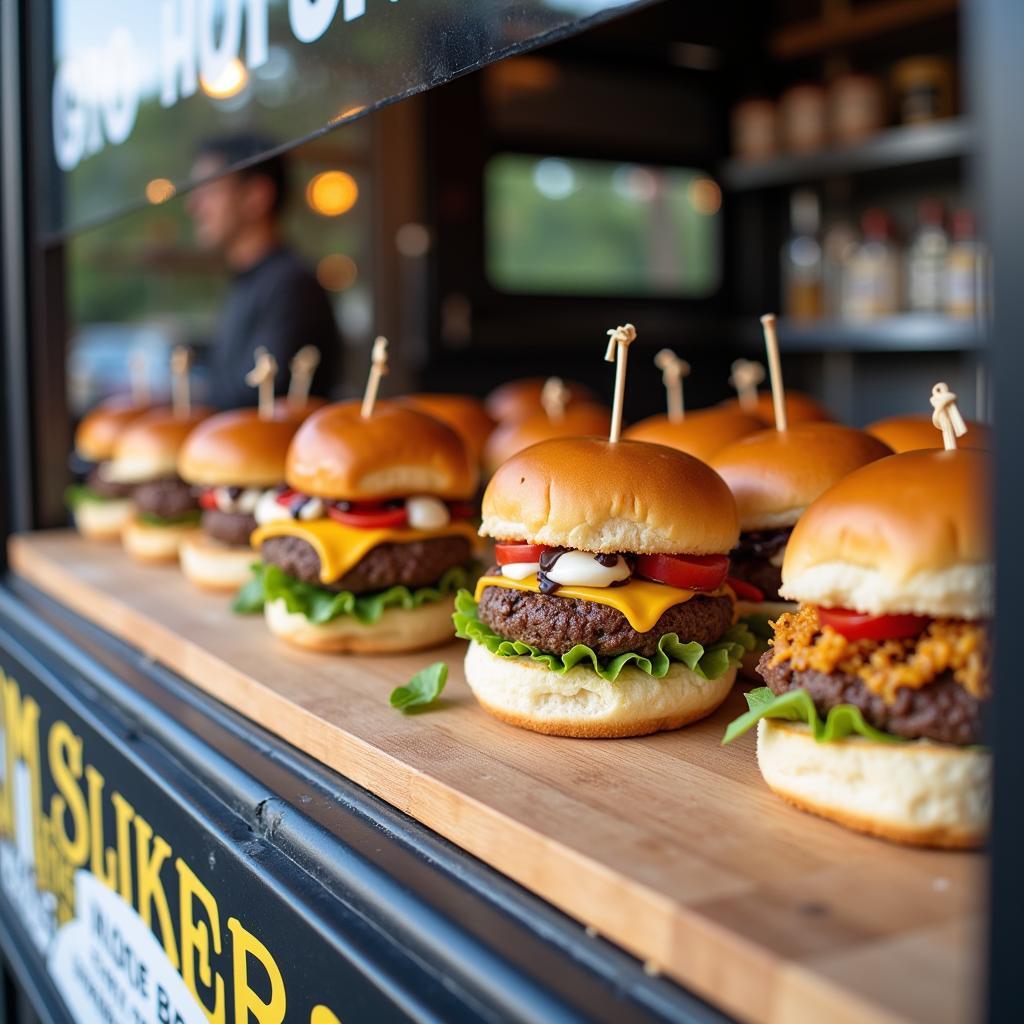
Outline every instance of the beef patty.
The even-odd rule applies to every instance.
[[[297,537],[279,536],[264,540],[260,550],[264,560],[281,568],[285,573],[302,581],[333,590],[360,593],[376,591],[400,584],[413,588],[432,585],[450,568],[468,563],[471,556],[470,542],[462,536],[439,537],[406,543],[385,543],[373,548],[346,574],[333,583],[325,584],[320,582],[320,560],[314,548],[307,542]]]
[[[104,462],[91,469],[85,481],[86,486],[101,498],[112,500],[118,500],[131,498],[135,485],[107,480],[101,474]]]
[[[773,654],[770,649],[759,659],[758,672],[776,696],[795,689],[806,689],[821,715],[826,715],[831,708],[841,704],[851,704],[859,708],[867,722],[877,728],[908,739],[924,739],[960,745],[979,743],[982,739],[982,721],[981,702],[956,683],[948,671],[920,689],[899,688],[894,704],[888,704],[879,696],[871,692],[858,677],[841,673],[824,673],[813,670],[794,671],[788,661],[775,666],[769,665]]]
[[[751,584],[763,592],[765,601],[780,601],[779,588],[781,584],[781,567],[772,564],[770,559],[785,547],[792,531],[791,527],[769,530],[742,532],[737,547],[730,552],[730,574],[736,578]]]
[[[228,545],[248,547],[250,534],[258,527],[253,514],[225,512],[215,509],[208,509],[203,511],[201,523],[204,531],[212,538]]]
[[[198,510],[197,500],[188,484],[176,476],[137,485],[134,490],[133,496],[139,511],[153,516],[170,520],[176,519]]]
[[[550,596],[500,587],[490,586],[483,591],[478,611],[479,618],[502,638],[524,642],[548,652],[561,655],[580,643],[592,648],[599,657],[613,657],[626,652],[636,652],[648,657],[654,656],[661,635],[674,631],[683,642],[696,641],[706,646],[718,640],[731,625],[733,618],[733,603],[730,597],[695,596],[688,601],[671,607],[661,616],[652,631],[638,632],[632,628],[623,614],[612,607],[581,599]]]

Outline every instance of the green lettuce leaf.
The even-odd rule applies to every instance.
[[[73,511],[85,504],[99,504],[108,501],[87,485],[82,483],[69,485],[65,490],[64,497],[66,506]]]
[[[254,579],[241,588],[232,606],[237,613],[246,614],[261,611],[266,602],[281,599],[289,612],[303,614],[312,624],[321,625],[343,615],[351,615],[364,624],[375,624],[387,608],[413,609],[452,593],[467,585],[470,577],[469,571],[459,565],[447,570],[435,585],[412,590],[404,585],[397,585],[381,591],[359,595],[346,591],[338,592],[300,581],[288,575],[275,565],[260,563],[253,567]]]
[[[201,519],[202,512],[197,509],[172,518],[166,518],[143,512],[138,513],[138,520],[149,525],[159,527],[173,527],[189,525],[198,525]]]
[[[765,650],[768,646],[768,640],[772,638],[774,632],[770,624],[771,616],[757,612],[744,615],[740,619]]]
[[[448,675],[447,663],[438,661],[420,670],[404,685],[393,690],[389,699],[391,706],[407,713],[424,709],[435,702],[443,691]]]
[[[903,738],[876,729],[865,721],[859,707],[847,704],[839,705],[831,709],[823,722],[810,696],[805,690],[793,690],[777,697],[768,687],[760,687],[745,694],[749,710],[729,724],[722,741],[723,745],[731,742],[751,729],[763,718],[807,723],[816,742],[833,742],[852,736],[859,736],[876,742],[893,743],[906,742]]]
[[[638,669],[656,678],[664,678],[672,662],[681,662],[700,677],[711,680],[717,679],[731,667],[738,666],[745,652],[753,648],[754,639],[741,623],[733,626],[714,644],[706,648],[697,642],[682,643],[676,633],[667,633],[660,638],[657,651],[652,659],[631,651],[608,660],[600,659],[592,648],[580,643],[561,656],[545,652],[524,642],[506,640],[497,635],[477,617],[477,604],[469,592],[462,589],[456,597],[456,611],[453,616],[457,636],[483,645],[490,653],[503,657],[526,656],[550,670],[561,674],[582,663],[589,663],[595,672],[609,682],[614,682],[627,665]]]

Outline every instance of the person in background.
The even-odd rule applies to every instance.
[[[340,361],[340,341],[329,299],[312,272],[284,243],[280,219],[287,195],[287,178],[284,157],[275,156],[252,166],[213,178],[195,188],[187,197],[187,210],[194,222],[196,238],[202,248],[218,252],[233,276],[209,356],[210,404],[226,409],[256,404],[256,392],[245,384],[244,377],[253,364],[254,349],[263,345],[277,360],[276,393],[286,392],[290,360],[299,349],[312,343],[322,355],[312,386],[312,394],[329,397],[338,387],[336,376]],[[273,143],[254,136],[231,136],[207,141],[200,149],[191,172],[198,181],[218,174],[228,167],[270,149]]]

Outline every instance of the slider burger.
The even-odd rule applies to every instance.
[[[484,449],[483,458],[484,469],[489,475],[494,473],[502,463],[517,453],[539,442],[555,438],[606,434],[609,428],[610,412],[606,407],[588,402],[576,402],[554,415],[549,412],[538,412],[521,419],[500,423],[488,439]]]
[[[402,397],[399,402],[432,416],[448,425],[459,435],[477,465],[482,461],[485,442],[495,427],[495,422],[479,399],[467,395],[440,393],[422,393]]]
[[[792,804],[855,829],[910,844],[971,848],[983,842],[989,814],[990,755],[981,748],[984,707],[990,695],[991,652],[987,625],[993,611],[993,570],[987,505],[990,471],[988,454],[976,449],[917,451],[893,455],[862,467],[839,482],[810,507],[793,530],[783,565],[783,594],[801,604],[776,620],[773,646],[761,657],[758,669],[767,687],[747,695],[751,710],[728,728],[727,743],[757,724],[759,766],[768,785]]]
[[[739,538],[735,504],[726,483],[704,463],[673,449],[634,441],[576,437],[544,441],[514,455],[500,467],[484,492],[481,534],[496,539],[496,566],[478,582],[474,595],[459,593],[455,618],[457,635],[470,641],[465,662],[468,683],[485,710],[507,722],[543,733],[581,737],[623,737],[677,728],[712,713],[731,688],[741,656],[754,643],[744,628],[735,626],[735,601],[727,585],[728,553]]]
[[[739,600],[739,615],[765,648],[770,632],[768,621],[794,607],[780,598],[781,570],[791,532],[809,505],[825,491],[855,469],[892,453],[882,442],[861,431],[836,424],[818,422],[795,425],[784,431],[766,430],[748,436],[720,450],[709,462],[730,488],[737,504],[741,534],[731,554],[730,582]],[[756,656],[745,661],[745,673],[753,674]]]
[[[788,425],[816,422],[830,422],[833,416],[812,396],[799,392],[786,390],[785,401]],[[766,389],[756,393],[756,402],[745,405],[743,399],[729,399],[722,403],[723,408],[741,411],[757,417],[764,426],[776,427],[772,393]]]
[[[508,421],[519,420],[544,411],[542,396],[548,379],[542,377],[518,379],[506,382],[491,391],[485,399],[486,410],[495,422],[502,423]],[[584,402],[593,403],[597,401],[597,397],[592,390],[576,382],[566,381],[565,386],[567,393],[567,403]]]
[[[105,466],[104,479],[129,489],[136,512],[122,528],[122,541],[128,553],[139,560],[156,562],[177,561],[180,542],[197,531],[201,511],[191,487],[179,477],[177,469],[178,454],[191,430],[209,414],[206,410],[196,409],[176,415],[170,408],[157,408],[137,418],[121,433],[115,445],[112,458]]]
[[[757,417],[734,409],[712,408],[686,413],[685,418],[674,421],[667,415],[654,416],[634,424],[625,431],[624,436],[629,439],[665,445],[686,453],[707,462],[724,447],[741,438],[763,429],[763,423]]]
[[[284,475],[290,489],[254,508],[257,525],[250,542],[264,561],[235,604],[238,611],[263,610],[270,630],[295,645],[322,651],[372,653],[417,650],[441,643],[452,636],[453,593],[467,581],[475,530],[471,523],[478,472],[456,432],[431,416],[395,403],[377,403],[365,417],[358,401],[323,407],[300,426],[288,451]]]
[[[194,583],[206,589],[235,592],[250,578],[253,556],[249,539],[257,524],[255,514],[261,504],[276,506],[277,499],[285,490],[285,461],[290,442],[302,420],[282,414],[270,419],[261,417],[255,408],[219,413],[200,423],[188,436],[178,456],[179,477],[199,492],[199,504],[202,510],[201,531],[188,535],[180,545],[181,570]]]
[[[890,417],[866,426],[865,430],[885,443],[895,452],[899,452],[942,447],[941,434],[936,430],[931,416],[923,414]],[[987,425],[973,421],[965,421],[968,431],[960,440],[961,446],[991,450],[993,446],[992,428]]]
[[[89,465],[84,481],[68,488],[66,500],[73,513],[76,526],[83,536],[98,540],[114,540],[120,537],[123,526],[134,514],[135,508],[131,498],[134,485],[107,478],[108,467],[118,438],[125,429],[152,407],[140,405],[125,397],[117,397],[103,402],[84,417],[77,428],[74,441],[76,457]]]

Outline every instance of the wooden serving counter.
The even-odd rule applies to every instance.
[[[508,727],[479,710],[463,678],[461,641],[427,654],[380,658],[324,656],[293,650],[269,637],[260,618],[232,615],[226,599],[195,591],[173,567],[147,567],[131,562],[118,547],[86,542],[70,531],[18,536],[10,542],[11,565],[18,574],[86,618],[147,653],[227,705],[392,804],[727,1012],[742,1019],[761,1022],[965,1021],[976,1017],[983,945],[985,860],[978,855],[911,850],[857,835],[789,808],[768,791],[757,772],[752,735],[725,749],[719,745],[725,724],[745,706],[738,691],[711,719],[680,731],[639,739],[594,741],[549,738]],[[446,659],[452,671],[437,709],[406,717],[388,706],[389,692],[429,661]]]

